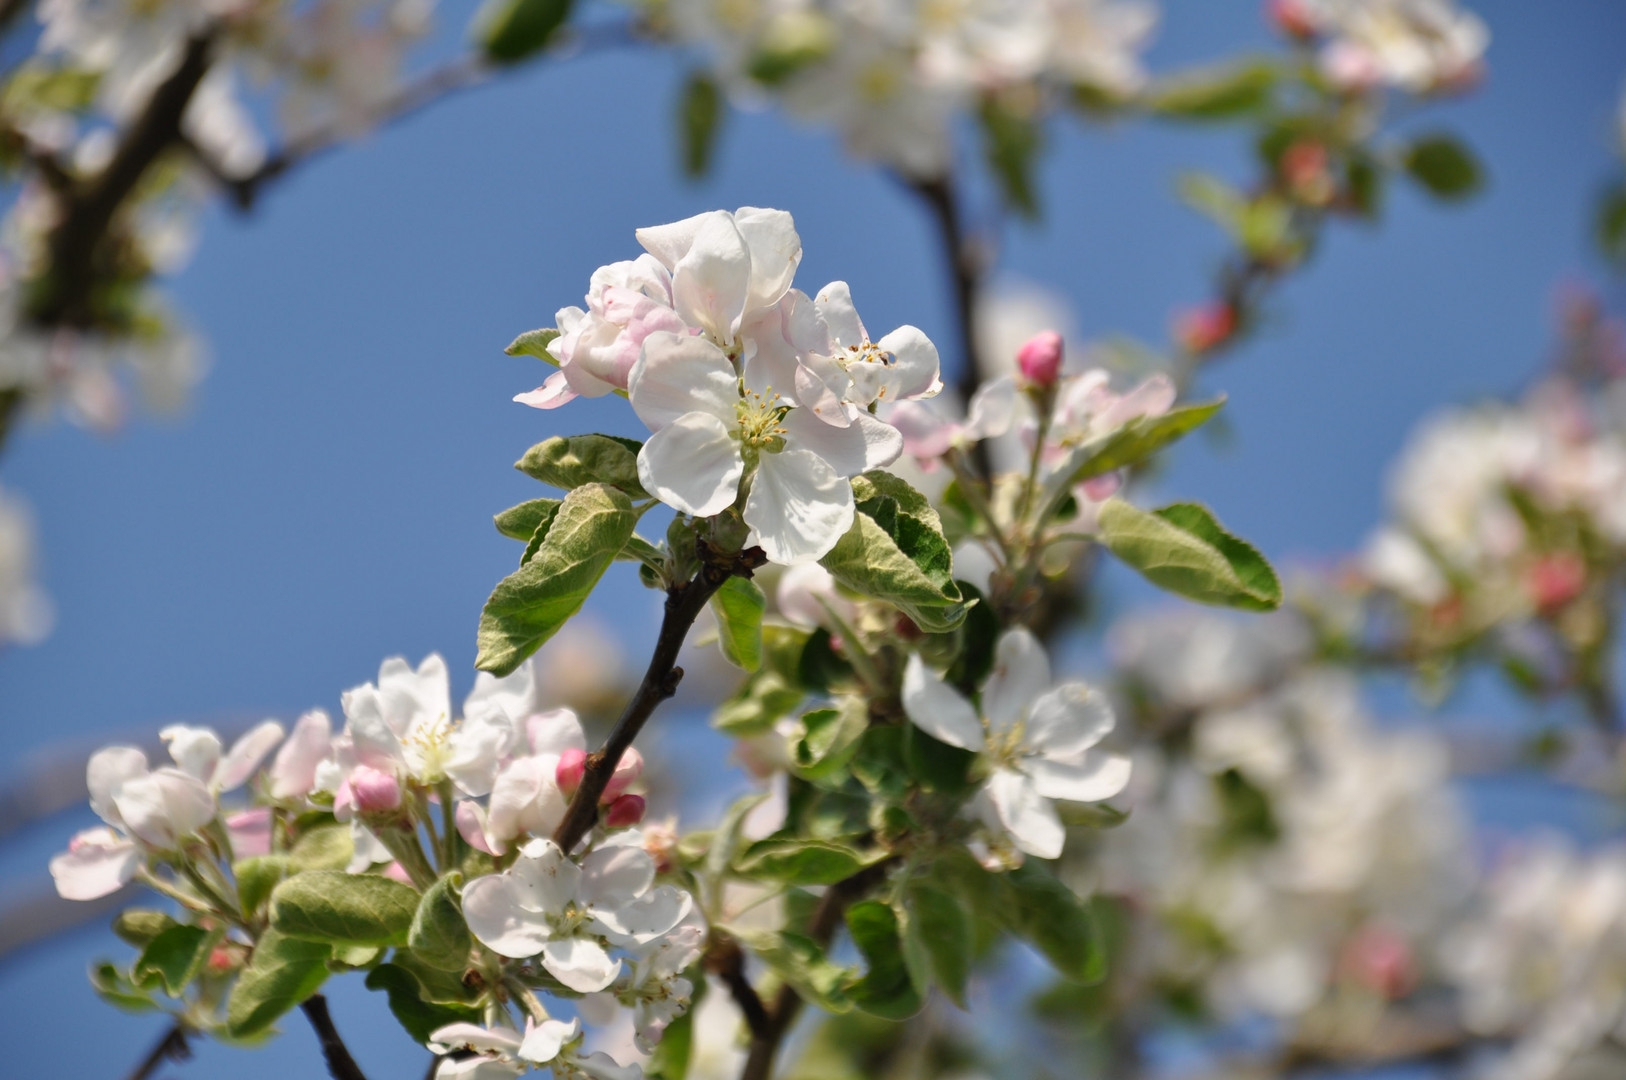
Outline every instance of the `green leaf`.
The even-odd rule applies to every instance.
[[[1011,887],[1012,904],[1004,913],[1006,923],[1012,932],[1025,939],[1046,957],[1059,974],[1075,982],[1094,983],[1105,977],[1104,955],[1097,928],[1087,905],[1037,861],[1030,860],[1006,876]]]
[[[245,858],[237,861],[232,867],[242,908],[245,913],[255,913],[266,902],[275,886],[293,873],[292,858],[288,855],[267,855]]]
[[[1252,59],[1240,62],[1184,73],[1153,88],[1146,96],[1146,104],[1151,110],[1171,118],[1200,121],[1228,120],[1257,111],[1268,104],[1279,74],[1273,64],[1266,60]]]
[[[461,874],[453,871],[440,879],[426,891],[419,903],[408,933],[408,944],[414,954],[426,963],[443,970],[461,972],[468,967],[473,942],[460,907]]]
[[[393,963],[385,963],[368,972],[365,983],[368,989],[384,991],[388,997],[389,1009],[415,1042],[426,1043],[435,1030],[448,1024],[459,1022],[479,1023],[483,1016],[477,1007],[430,1002],[424,999],[420,982],[410,970]]]
[[[766,608],[766,599],[760,587],[748,578],[731,577],[713,594],[710,603],[718,622],[720,648],[725,659],[734,666],[753,672],[760,668],[763,658],[762,618]]]
[[[1039,115],[1033,108],[1014,105],[1005,95],[988,94],[983,97],[979,110],[985,155],[991,173],[998,182],[1005,204],[1025,218],[1036,220],[1041,212],[1033,179],[1036,163],[1043,148],[1043,134]]]
[[[560,331],[554,328],[545,328],[526,332],[518,336],[505,348],[505,354],[513,356],[530,356],[544,361],[556,367],[560,362],[548,351],[547,346],[561,336]]]
[[[921,879],[914,879],[906,890],[905,933],[910,955],[924,954],[935,982],[962,1010],[966,1007],[965,988],[970,972],[975,943],[970,918],[964,905],[951,893]]]
[[[154,1011],[162,1007],[152,997],[150,990],[136,985],[112,963],[103,961],[95,965],[89,973],[93,990],[105,1001],[122,1011],[137,1013]]]
[[[1597,207],[1594,231],[1596,243],[1602,255],[1618,267],[1626,267],[1626,181],[1616,181],[1603,192]]]
[[[499,532],[508,537],[525,542],[531,541],[536,534],[551,523],[561,504],[559,499],[534,499],[514,506],[494,516],[494,522]]]
[[[488,59],[499,64],[511,64],[527,59],[547,46],[569,17],[572,6],[571,0],[488,0],[476,14],[474,22],[476,41]]]
[[[506,676],[560,629],[581,607],[610,564],[632,536],[639,517],[625,493],[607,485],[594,483],[575,488],[566,496],[540,548],[525,565],[498,584],[482,611],[476,668]]]
[[[176,924],[161,931],[147,944],[133,966],[132,973],[138,981],[148,974],[154,974],[161,978],[166,994],[179,998],[207,959],[219,934],[194,925]]]
[[[842,987],[851,980],[852,972],[829,961],[823,949],[809,937],[795,932],[754,931],[728,926],[726,932],[736,938],[785,982],[794,987],[804,999],[832,1013],[849,1012],[851,1004]]]
[[[590,433],[589,435],[553,437],[531,447],[515,465],[516,469],[548,485],[567,490],[594,483],[605,484],[619,489],[637,500],[649,497],[639,482],[637,456],[642,444],[634,440]]]
[[[952,577],[952,558],[937,514],[926,499],[903,480],[876,469],[853,479],[853,488],[858,511],[852,527],[820,562],[841,584],[861,594],[893,604],[928,632],[948,632],[964,619],[967,607]]]
[[[915,1015],[924,1005],[924,996],[911,977],[904,955],[898,917],[890,906],[877,900],[862,900],[847,909],[846,918],[849,933],[866,962],[866,973],[846,989],[846,994],[856,1007],[870,1014],[893,1020],[903,1020]]]
[[[419,894],[409,886],[378,875],[355,875],[340,871],[307,871],[284,881],[273,890],[270,910],[272,927],[287,936],[339,945],[405,945],[419,902]]]
[[[34,58],[19,65],[0,91],[0,109],[12,115],[37,111],[42,108],[53,111],[74,112],[86,109],[94,103],[101,77],[101,72],[62,65],[56,61]]]
[[[171,916],[158,910],[131,908],[120,912],[113,921],[112,928],[115,934],[126,943],[139,948],[144,947],[163,931],[178,924]]]
[[[969,777],[970,769],[977,756],[975,752],[944,743],[910,723],[904,727],[903,749],[908,770],[924,789],[954,795],[969,795],[971,785]]]
[[[1222,397],[1211,402],[1175,408],[1161,415],[1140,417],[1101,437],[1073,449],[1055,469],[1046,487],[1046,519],[1059,507],[1075,486],[1089,479],[1123,468],[1139,465],[1153,454],[1209,421],[1226,403]]]
[[[736,871],[742,876],[797,886],[836,884],[886,856],[884,852],[863,853],[846,845],[833,842],[795,838],[769,838],[753,844],[744,851],[736,862]]]
[[[688,76],[678,100],[678,124],[681,140],[681,157],[684,176],[693,179],[702,177],[709,171],[723,117],[724,98],[715,80],[704,71],[695,71]]]
[[[797,774],[809,780],[817,780],[841,773],[855,752],[868,726],[868,707],[865,699],[855,696],[841,698],[838,708],[829,708],[809,712],[801,718],[803,734],[793,744],[793,758]]]
[[[1483,186],[1483,170],[1470,150],[1456,138],[1443,134],[1432,134],[1415,139],[1404,149],[1402,162],[1406,172],[1431,194],[1443,200],[1452,201],[1469,197]]]
[[[732,804],[715,831],[711,835],[710,843],[706,851],[705,868],[707,875],[712,878],[720,878],[732,863],[740,843],[742,829],[750,812],[769,797],[766,793],[757,792],[741,797]]]
[[[1149,514],[1116,497],[1104,503],[1099,517],[1101,542],[1117,556],[1156,585],[1199,602],[1259,611],[1273,610],[1281,604],[1282,592],[1273,568],[1254,547],[1226,532],[1207,509],[1197,504],[1174,504]]]
[[[1058,815],[1065,825],[1104,829],[1115,828],[1127,821],[1131,815],[1129,811],[1119,809],[1104,803],[1064,803],[1057,804]]]
[[[774,667],[763,667],[749,677],[734,696],[723,703],[713,714],[712,725],[719,731],[732,737],[741,738],[766,733],[780,719],[801,703],[806,695],[800,687],[788,681]]]
[[[227,1006],[227,1030],[232,1036],[241,1038],[264,1031],[279,1017],[314,994],[328,975],[327,961],[330,953],[328,945],[286,936],[273,927],[262,933],[248,965],[234,985]]]
[[[463,982],[463,972],[447,971],[431,966],[407,949],[396,949],[390,959],[390,965],[405,971],[417,981],[419,998],[427,1002],[461,1007],[478,1005],[482,991]]]
[[[297,871],[342,869],[348,866],[353,854],[353,835],[348,825],[330,824],[310,829],[297,840],[289,854],[293,869]]]
[[[959,646],[954,650],[955,660],[945,675],[946,681],[968,692],[983,683],[993,668],[995,647],[1001,628],[998,616],[993,606],[984,602],[981,591],[970,583],[958,580],[957,585],[967,601],[975,601],[969,608],[966,619],[957,630]]]
[[[333,946],[329,964],[331,970],[340,971],[368,968],[376,964],[385,951],[383,947],[373,946]]]

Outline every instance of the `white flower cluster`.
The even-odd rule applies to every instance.
[[[1454,0],[1273,0],[1271,7],[1277,22],[1299,36],[1324,38],[1318,60],[1324,73],[1334,84],[1357,91],[1388,85],[1415,94],[1461,88],[1476,81],[1489,40],[1488,28],[1476,15],[1459,7]]]
[[[640,1052],[648,1053],[690,1002],[693,987],[681,974],[699,957],[707,927],[689,893],[656,881],[657,865],[642,845],[643,797],[627,792],[643,768],[636,750],[624,755],[601,798],[603,824],[568,854],[550,838],[582,780],[586,759],[583,729],[569,709],[540,710],[530,664],[501,680],[482,672],[458,720],[451,710],[446,663],[433,654],[415,669],[399,657],[384,662],[377,680],[343,694],[344,727],[338,733],[320,709],[303,715],[285,741],[282,725],[266,720],[226,750],[210,729],[180,726],[164,729],[173,764],[152,768],[139,748],[111,746],[92,757],[87,775],[92,807],[106,824],[79,834],[50,867],[62,896],[87,900],[110,894],[135,877],[165,892],[162,867],[176,868],[192,884],[230,894],[223,870],[238,859],[271,851],[275,813],[328,808],[351,829],[351,873],[379,872],[424,889],[436,879],[420,841],[432,800],[443,803],[444,820],[470,847],[493,858],[498,871],[471,879],[463,888],[462,909],[472,936],[498,957],[532,962],[581,1000],[581,1014],[605,1025],[629,1009]],[[581,1022],[552,1020],[532,994],[526,1031],[461,1024],[435,1031],[433,1049],[471,1049],[477,1056],[444,1060],[441,1077],[513,1075],[533,1065],[550,1067],[558,1076],[609,1079],[640,1076],[639,1066],[582,1050]],[[223,815],[219,797],[251,782],[257,806]]]
[[[789,213],[748,207],[733,212],[715,211],[636,233],[647,254],[600,268],[593,276],[586,309],[571,307],[557,312],[559,335],[547,347],[561,369],[541,387],[515,399],[543,409],[621,389],[652,433],[638,458],[640,481],[651,494],[682,512],[706,518],[738,505],[752,537],[773,562],[794,565],[824,556],[853,523],[854,503],[848,478],[897,459],[904,445],[897,431],[871,414],[876,405],[935,395],[940,390],[938,350],[918,328],[905,325],[874,341],[859,318],[845,282],[830,283],[813,298],[791,286],[802,248]]]
[[[1462,995],[1463,1017],[1472,1031],[1488,1037],[1512,1037],[1513,1045],[1481,1074],[1489,1080],[1557,1080],[1562,1077],[1609,1075],[1621,1066],[1620,1053],[1609,1044],[1626,1038],[1626,850],[1615,847],[1588,854],[1579,853],[1565,841],[1545,837],[1512,852],[1487,884],[1479,911],[1449,939],[1444,954]]]
[[[0,647],[10,644],[34,644],[50,633],[53,620],[53,609],[49,599],[36,582],[36,537],[33,519],[27,507],[16,497],[0,488]]]
[[[942,175],[952,163],[951,130],[955,115],[989,92],[1082,87],[1114,98],[1132,93],[1145,81],[1138,57],[1157,21],[1157,7],[1141,0],[841,0],[829,4],[813,0],[664,0],[650,5],[679,41],[707,53],[719,80],[746,105],[768,95],[797,117],[838,128],[852,154],[882,162],[919,179]]]

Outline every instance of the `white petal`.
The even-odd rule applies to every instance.
[[[818,312],[825,322],[832,341],[842,347],[864,344],[869,339],[853,304],[848,284],[842,280],[828,283],[817,295],[816,306]]]
[[[277,800],[307,796],[315,788],[317,768],[330,752],[332,731],[330,719],[324,710],[314,710],[301,716],[289,738],[279,750],[269,771],[269,794]]]
[[[131,747],[111,746],[98,751],[89,758],[86,776],[91,808],[105,821],[112,825],[122,825],[113,797],[125,781],[144,775],[148,772],[147,758],[141,750]]]
[[[201,781],[178,769],[167,767],[122,783],[114,799],[117,812],[130,832],[153,847],[173,849],[181,837],[194,831],[214,818],[215,799]]]
[[[1087,753],[1072,761],[1050,758],[1030,758],[1024,760],[1021,767],[1030,777],[1037,792],[1047,798],[1081,802],[1096,802],[1116,796],[1127,786],[1131,773],[1131,760],[1125,755],[1096,750]]]
[[[440,1046],[439,1053],[460,1049],[492,1054],[513,1055],[521,1048],[521,1039],[518,1032],[505,1026],[487,1028],[472,1023],[460,1022],[443,1026],[431,1033],[430,1041]]]
[[[541,386],[531,391],[522,393],[514,396],[514,401],[531,407],[546,410],[557,408],[575,399],[579,394],[570,384],[569,378],[565,372],[559,371],[550,375]]]
[[[641,1067],[636,1062],[623,1065],[604,1052],[595,1052],[575,1060],[579,1070],[592,1080],[642,1080],[643,1074]]]
[[[1020,850],[1040,858],[1053,859],[1059,857],[1064,846],[1065,832],[1053,805],[1037,791],[1032,782],[1023,774],[1001,768],[994,771],[984,789],[994,808],[999,821]]]
[[[496,855],[505,853],[507,848],[506,844],[493,844],[488,837],[485,810],[477,803],[470,800],[459,800],[456,804],[454,812],[454,820],[459,833],[474,849],[487,854]]]
[[[341,704],[347,720],[345,731],[356,762],[383,771],[395,771],[404,764],[404,753],[398,733],[386,717],[384,701],[377,687],[371,684],[363,684],[341,694]]]
[[[945,682],[923,662],[918,654],[911,654],[907,664],[902,687],[902,700],[905,711],[913,723],[932,736],[948,744],[980,752],[985,744],[985,733],[973,707],[959,692]]]
[[[849,427],[834,427],[817,418],[810,409],[799,408],[790,410],[783,422],[788,447],[808,450],[823,458],[841,476],[848,477],[894,462],[903,450],[903,435],[890,425],[862,411],[855,411],[850,417]]]
[[[527,1070],[523,1064],[505,1059],[485,1056],[472,1056],[462,1058],[446,1057],[441,1059],[435,1074],[436,1080],[511,1080],[524,1074]]]
[[[931,406],[912,401],[901,402],[887,414],[887,420],[902,436],[905,451],[917,459],[930,460],[941,456],[951,447],[954,436],[960,431],[960,426],[944,417]]]
[[[646,490],[674,509],[706,518],[728,508],[736,499],[744,465],[738,444],[731,438],[729,427],[717,417],[700,412],[690,412],[654,432],[638,455],[639,478]]]
[[[1017,389],[1014,377],[1006,376],[985,383],[974,393],[969,406],[965,431],[968,438],[980,440],[998,437],[1009,431],[1014,419],[1017,399]]]
[[[416,670],[411,669],[402,657],[387,659],[381,667],[378,686],[385,719],[397,736],[405,736],[422,724],[431,724],[451,719],[449,672],[444,660],[438,653],[432,653],[424,659]]]
[[[585,735],[576,714],[568,708],[560,708],[537,713],[526,720],[526,730],[530,748],[533,754],[559,755],[570,749],[586,751]]]
[[[267,720],[256,726],[237,740],[225,757],[215,768],[211,786],[218,792],[230,792],[241,786],[253,775],[266,755],[282,741],[285,730],[275,720]]]
[[[566,986],[583,993],[602,991],[613,982],[621,969],[621,961],[612,959],[598,943],[580,936],[547,942],[542,949],[542,965]]]
[[[214,731],[208,728],[183,725],[172,725],[160,730],[160,737],[167,745],[172,758],[181,770],[201,781],[208,782],[212,777],[222,754],[222,742]]]
[[[346,871],[350,873],[363,873],[375,866],[393,861],[393,856],[379,838],[358,819],[350,821],[352,844],[352,855]]]
[[[645,893],[653,883],[656,872],[654,860],[640,847],[616,846],[597,849],[581,860],[582,876],[578,894],[584,904],[601,904],[612,906],[627,902]]]
[[[550,839],[540,838],[527,842],[509,873],[523,891],[515,894],[519,902],[532,910],[556,914],[563,912],[581,893],[582,869],[562,853],[559,847]]]
[[[982,690],[982,713],[995,733],[1001,732],[1023,717],[1031,703],[1050,686],[1050,666],[1043,648],[1029,631],[1019,628],[1004,633],[997,642],[994,668]]]
[[[734,341],[747,305],[752,282],[752,261],[750,249],[730,214],[719,210],[703,219],[689,248],[672,269],[673,307],[687,323],[706,330],[726,344]]]
[[[741,206],[733,215],[734,223],[747,244],[751,258],[751,275],[748,302],[748,308],[758,308],[777,303],[788,291],[802,256],[802,245],[791,214],[780,210]]]
[[[1113,729],[1115,720],[1110,704],[1104,695],[1082,683],[1070,682],[1058,686],[1038,698],[1032,706],[1025,729],[1025,748],[1044,756],[1062,758],[1074,756],[1095,745]]]
[[[824,423],[839,427],[847,427],[852,421],[844,400],[852,393],[852,380],[845,370],[828,357],[815,353],[802,354],[794,376],[795,399]]]
[[[933,396],[941,391],[943,385],[939,377],[940,361],[937,348],[922,331],[911,325],[905,325],[889,333],[875,344],[893,358],[887,369],[885,401],[899,401],[912,398]]]
[[[612,908],[594,907],[592,925],[617,945],[630,948],[645,945],[671,931],[682,919],[688,910],[687,895],[672,886],[663,885],[628,903]]]
[[[565,1043],[576,1037],[580,1030],[580,1023],[577,1019],[567,1022],[549,1019],[538,1024],[527,1020],[527,1030],[522,1043],[517,1052],[517,1056],[535,1064],[544,1064],[553,1060]]]
[[[49,868],[59,895],[68,900],[93,900],[113,893],[130,881],[141,862],[141,855],[134,842],[120,837],[109,828],[99,827],[78,833],[70,843],[69,850],[50,859]]]
[[[708,218],[723,211],[708,211],[674,223],[637,229],[635,236],[640,245],[668,270],[673,269],[694,243],[695,237]]]
[[[691,412],[705,412],[729,424],[737,421],[736,405],[739,401],[738,376],[732,363],[714,343],[702,337],[662,332],[651,333],[644,341],[640,358],[629,376],[629,399],[636,413],[653,432]]]
[[[464,702],[463,711],[465,719],[484,717],[502,718],[517,730],[520,722],[534,711],[537,695],[534,664],[527,660],[507,676],[499,678],[483,671],[477,675],[474,687]]]
[[[490,793],[501,760],[510,752],[516,739],[513,725],[505,716],[489,714],[466,719],[449,735],[448,752],[444,768],[446,774],[464,794],[476,798]]]
[[[764,454],[744,510],[744,520],[772,562],[787,565],[817,560],[830,551],[853,523],[854,501],[850,484],[818,456],[806,450],[786,449],[778,454]]]
[[[524,833],[543,835],[551,833],[563,817],[567,804],[556,782],[558,758],[552,755],[535,755],[513,760],[500,769],[493,785],[488,807],[488,836],[497,844],[506,845]]]
[[[501,955],[518,959],[537,955],[548,940],[549,930],[546,918],[538,912],[529,910],[519,902],[523,888],[506,874],[482,876],[468,882],[463,891],[462,903],[464,915],[470,931],[484,945]]]

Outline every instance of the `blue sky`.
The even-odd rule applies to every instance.
[[[41,526],[45,582],[59,609],[56,633],[41,646],[0,653],[0,699],[9,760],[22,771],[29,752],[70,739],[127,738],[171,722],[293,716],[372,676],[384,655],[444,652],[467,690],[479,605],[516,553],[490,526],[490,513],[532,495],[534,485],[508,467],[529,444],[555,433],[599,430],[637,434],[635,417],[615,398],[544,415],[508,401],[541,380],[540,364],[502,355],[503,344],[579,299],[595,266],[636,253],[632,230],[710,208],[754,204],[792,210],[804,241],[803,286],[845,277],[872,327],[912,322],[946,343],[951,323],[933,236],[917,206],[886,177],[846,159],[830,133],[791,126],[770,112],[731,117],[710,180],[693,186],[677,178],[671,122],[682,63],[666,52],[626,50],[537,67],[431,110],[294,174],[250,219],[211,213],[198,257],[172,286],[177,302],[212,343],[216,364],[188,415],[103,438],[61,424],[24,431],[0,462],[0,481],[31,499]],[[1489,190],[1467,206],[1441,209],[1397,187],[1381,229],[1338,229],[1307,272],[1281,292],[1267,333],[1208,374],[1207,387],[1230,393],[1233,439],[1182,446],[1163,485],[1170,496],[1201,498],[1275,559],[1320,557],[1356,546],[1379,512],[1385,467],[1414,421],[1440,404],[1518,388],[1546,356],[1554,285],[1596,272],[1583,226],[1592,195],[1611,170],[1626,13],[1615,0],[1501,1],[1475,4],[1493,28],[1489,83],[1479,95],[1421,118],[1463,132],[1490,168]],[[1231,134],[1143,125],[1092,129],[1058,122],[1042,172],[1045,224],[1008,230],[1001,267],[1068,296],[1086,333],[1161,336],[1171,308],[1199,298],[1225,244],[1215,229],[1174,199],[1174,174],[1194,166],[1245,177],[1239,143]],[[87,930],[0,964],[0,1030],[17,1071],[69,1053],[66,1072],[121,1075],[157,1030],[153,1019],[118,1016],[94,1000],[81,973],[92,956],[123,949],[105,931]],[[1252,1],[1172,0],[1150,64],[1160,70],[1267,42]],[[416,1076],[423,1058],[357,985],[335,990],[335,1012],[372,1076]],[[313,1039],[293,1023],[286,1037],[258,1054],[209,1047],[181,1074],[268,1077],[319,1070]],[[76,824],[65,818],[0,853],[0,900],[43,882],[43,858]],[[624,573],[593,606],[635,640],[649,635],[657,604]]]

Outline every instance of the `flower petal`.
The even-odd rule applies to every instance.
[[[269,771],[269,793],[275,800],[308,796],[315,787],[317,768],[331,751],[332,734],[331,721],[326,712],[318,709],[302,715],[287,740],[279,750]]]
[[[476,878],[465,885],[462,898],[463,912],[470,931],[480,942],[503,956],[518,959],[536,956],[550,937],[545,916],[522,905],[521,896],[524,888],[504,873]]]
[[[1017,397],[1017,389],[1014,377],[1005,376],[985,383],[974,393],[969,405],[965,430],[966,438],[979,441],[1003,435],[1009,431],[1015,416]]]
[[[1115,720],[1110,704],[1103,694],[1080,682],[1069,682],[1058,686],[1038,698],[1030,711],[1025,729],[1025,748],[1045,757],[1062,758],[1074,756],[1095,745],[1113,729]]]
[[[844,281],[833,281],[818,292],[816,299],[816,309],[826,324],[832,343],[842,348],[862,345],[869,339],[854,306],[848,284]]]
[[[586,751],[586,741],[580,722],[575,712],[567,708],[559,708],[535,714],[527,719],[525,728],[532,754],[559,755],[570,749]]]
[[[672,270],[692,246],[696,236],[709,217],[723,211],[709,211],[669,224],[636,229],[635,237],[641,246],[668,270]]]
[[[727,356],[711,341],[697,336],[659,332],[651,334],[644,342],[641,355],[629,378],[629,399],[636,413],[653,432],[689,413],[698,411],[714,416],[727,423],[735,422],[739,394],[737,372]]]
[[[914,398],[934,396],[944,388],[940,378],[940,360],[937,348],[921,330],[911,325],[904,325],[886,335],[876,345],[893,358],[887,369],[884,398],[890,402]]]
[[[160,737],[166,744],[173,760],[181,770],[201,781],[207,782],[212,778],[222,754],[222,742],[216,733],[208,728],[178,724],[168,726],[160,731]]]
[[[478,1053],[512,1055],[521,1048],[521,1039],[518,1032],[505,1026],[487,1028],[472,1023],[460,1022],[443,1026],[431,1033],[430,1041],[441,1046],[437,1053],[446,1053],[453,1050],[471,1050]]]
[[[1024,760],[1021,767],[1031,779],[1035,790],[1044,797],[1079,802],[1098,802],[1119,794],[1128,784],[1131,774],[1131,761],[1126,755],[1092,750],[1071,761],[1053,758],[1031,758]]]
[[[654,860],[642,848],[623,845],[598,849],[583,858],[581,865],[582,874],[578,895],[585,904],[614,907],[628,902],[646,892],[653,883],[656,872]]]
[[[764,454],[746,503],[743,520],[752,528],[753,543],[761,544],[771,561],[785,565],[817,560],[830,551],[853,523],[854,501],[850,484],[818,456],[806,450],[788,449],[777,454]]]
[[[284,730],[280,723],[267,719],[236,740],[230,750],[214,769],[211,786],[218,792],[230,792],[239,787],[253,775],[266,755],[283,740]]]
[[[791,214],[780,210],[751,207],[741,207],[734,212],[733,219],[750,252],[751,270],[747,307],[752,309],[776,304],[788,291],[802,256],[802,245]]]
[[[951,745],[980,752],[985,746],[985,735],[982,725],[971,704],[956,690],[945,682],[916,654],[911,654],[906,667],[902,689],[902,701],[906,713],[914,724],[933,737]]]
[[[621,961],[612,959],[599,943],[581,937],[572,937],[547,942],[542,948],[542,965],[568,988],[584,993],[593,993],[604,989],[612,983],[621,970]]]
[[[1001,636],[996,645],[994,670],[982,689],[982,713],[995,733],[1002,732],[1024,716],[1030,704],[1050,686],[1050,665],[1043,648],[1029,631],[1019,628],[1007,632]]]
[[[119,788],[125,781],[144,775],[148,772],[147,758],[141,750],[132,747],[112,746],[98,751],[88,760],[86,777],[91,809],[109,825],[122,825],[114,799]]]
[[[638,455],[639,478],[645,489],[671,507],[701,517],[708,517],[724,510],[735,501],[745,466],[739,448],[722,419],[702,412],[689,412],[654,432]]]
[[[752,282],[752,258],[750,248],[731,215],[724,211],[717,211],[705,216],[688,249],[672,269],[673,307],[688,324],[704,329],[726,344],[734,341],[747,306]]]
[[[1062,853],[1065,839],[1065,831],[1053,805],[1039,793],[1027,776],[1009,769],[999,768],[990,776],[984,790],[991,802],[1000,823],[1020,850],[1040,858],[1055,859]]]
[[[517,1056],[534,1064],[544,1064],[553,1060],[558,1054],[565,1043],[575,1038],[580,1029],[580,1022],[574,1019],[568,1022],[550,1019],[537,1024],[528,1018],[526,1031],[522,1044],[517,1051]]]
[[[67,851],[57,855],[50,860],[49,868],[59,895],[68,900],[94,900],[114,893],[131,879],[141,862],[141,855],[135,843],[119,836],[110,828],[99,827],[83,831],[74,836]]]
[[[566,372],[560,371],[551,374],[539,388],[513,396],[513,401],[535,408],[546,410],[557,408],[575,399],[579,394],[571,386]]]
[[[788,446],[811,451],[826,461],[841,476],[848,477],[889,464],[902,454],[904,437],[894,427],[862,411],[854,411],[847,427],[835,427],[814,416],[811,409],[799,408],[790,410],[782,422]]]

